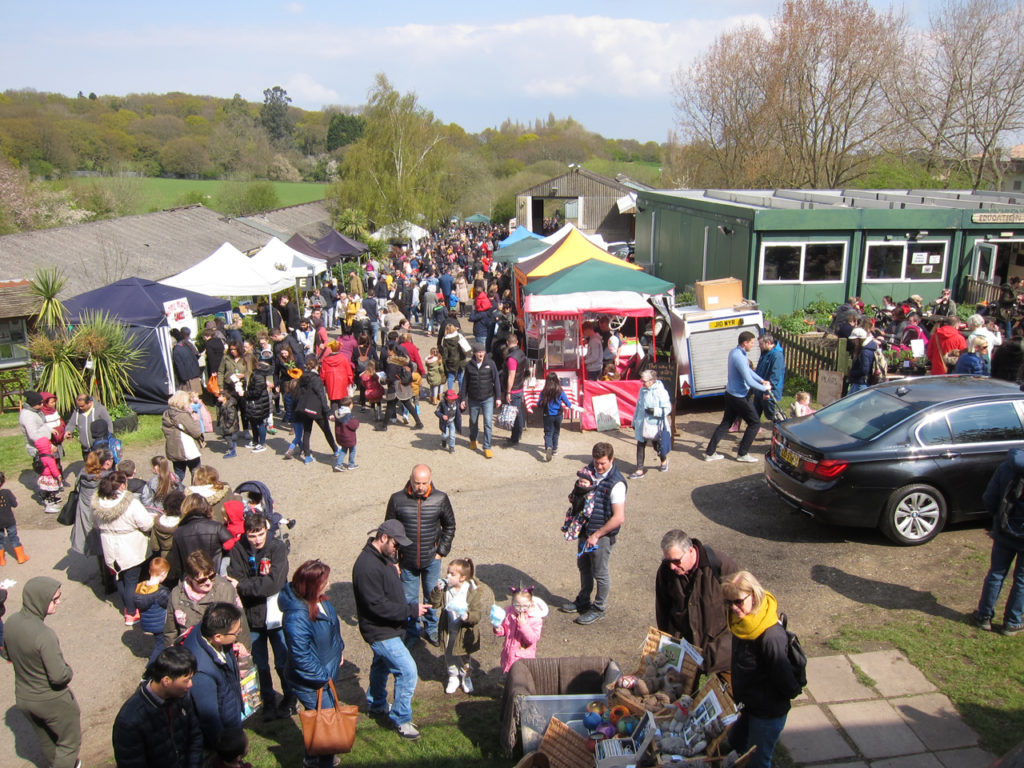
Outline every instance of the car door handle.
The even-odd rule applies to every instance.
[[[959,452],[947,451],[942,454],[943,458],[952,459],[957,458],[961,455]]]

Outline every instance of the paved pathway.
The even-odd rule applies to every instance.
[[[943,695],[898,651],[887,651],[811,658],[808,662],[808,685],[791,710],[781,740],[797,766],[809,768],[985,768],[997,757],[979,748],[977,734],[963,723],[949,699]]]

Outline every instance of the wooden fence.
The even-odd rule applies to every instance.
[[[844,372],[850,367],[845,343],[839,343],[834,348],[823,344],[818,336],[797,335],[777,327],[766,321],[765,327],[783,346],[787,375],[796,374],[817,384],[819,369],[834,370]]]
[[[974,306],[982,302],[989,303],[997,301],[1001,292],[1000,285],[969,276],[965,276],[963,286],[960,303],[967,306]]]

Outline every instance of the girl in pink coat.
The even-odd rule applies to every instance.
[[[544,619],[548,613],[548,606],[542,599],[533,595],[533,587],[512,588],[512,604],[506,611],[504,619],[499,626],[494,626],[494,634],[505,637],[500,659],[503,673],[507,674],[514,661],[525,658],[531,659],[536,657],[537,644],[541,635]]]

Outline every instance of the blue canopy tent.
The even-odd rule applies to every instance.
[[[198,316],[231,311],[230,301],[131,276],[101,288],[78,295],[65,302],[71,324],[80,323],[82,314],[104,311],[127,326],[128,335],[134,346],[142,351],[140,366],[129,372],[133,393],[126,398],[128,404],[136,413],[151,414],[163,413],[167,406],[167,400],[175,387],[171,358],[172,340],[169,333],[170,326],[165,313],[164,303],[182,298],[187,299],[192,316]]]
[[[528,238],[540,239],[541,236],[529,230],[527,227],[520,225],[507,237],[499,243],[499,249]]]

